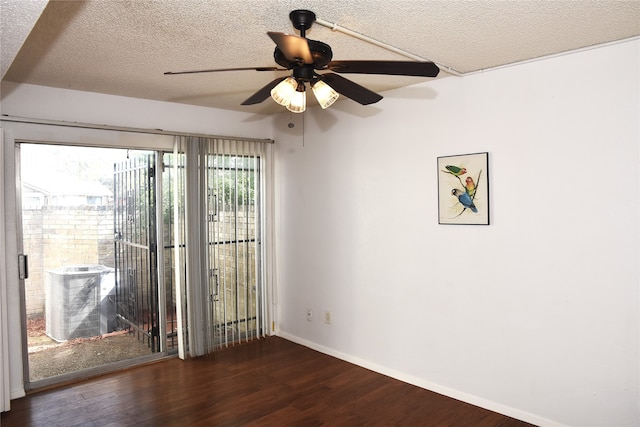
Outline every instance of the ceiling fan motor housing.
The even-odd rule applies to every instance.
[[[322,42],[308,39],[307,40],[314,63],[312,64],[315,69],[320,69],[326,67],[332,59],[332,51],[330,46]],[[277,46],[274,51],[274,58],[275,62],[285,68],[290,69],[296,68],[296,67],[302,65],[294,61],[290,61]]]
[[[312,65],[305,65],[298,67],[294,68],[292,74],[294,78],[298,81],[311,82],[317,78],[318,74],[316,74]]]

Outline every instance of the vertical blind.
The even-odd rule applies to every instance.
[[[184,358],[186,354],[197,356],[209,353],[219,347],[263,336],[267,330],[264,277],[263,220],[264,166],[267,142],[199,137],[178,136],[176,140],[174,165],[176,177],[174,196],[176,242],[184,242],[176,253],[175,266],[179,344],[179,356]]]

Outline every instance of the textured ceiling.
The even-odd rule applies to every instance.
[[[640,32],[640,1],[589,0],[569,1],[518,1],[320,0],[253,0],[212,0],[50,1],[25,41],[25,28],[31,25],[29,17],[43,8],[36,3],[22,0],[1,0],[2,16],[3,80],[17,82],[260,113],[280,112],[284,110],[269,99],[257,106],[240,106],[241,102],[274,78],[287,74],[282,72],[239,71],[220,73],[165,76],[164,71],[234,67],[273,66],[273,44],[266,31],[296,33],[287,15],[293,9],[310,9],[321,19],[380,41],[422,58],[431,60],[459,75],[638,36]],[[407,60],[404,56],[315,23],[306,37],[328,43],[333,49],[334,59],[370,59]],[[423,77],[367,76],[349,74],[349,78],[375,91],[382,91],[430,80]],[[4,56],[5,47],[24,42],[21,49],[13,48]],[[452,75],[442,71],[439,79]]]

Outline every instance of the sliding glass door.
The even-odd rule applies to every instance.
[[[160,309],[158,297],[167,283],[158,281],[158,233],[156,203],[163,203],[163,197],[157,198],[156,159],[160,154],[148,151],[23,143],[17,145],[20,174],[23,249],[28,258],[28,274],[24,281],[23,295],[28,367],[28,388],[49,384],[80,375],[82,371],[102,369],[106,366],[128,364],[135,359],[161,356],[172,349],[167,344],[167,334],[173,331],[161,321],[167,317],[165,309],[174,312],[172,299]]]
[[[18,291],[22,305],[25,388],[30,389],[118,368],[183,350],[193,357],[221,347],[268,334],[265,276],[265,159],[270,151],[269,142],[176,136],[174,151],[167,150],[166,136],[161,137],[163,151],[111,148],[83,147],[84,135],[110,135],[114,131],[61,128],[52,129],[70,137],[72,142],[36,142],[50,137],[44,126],[15,125],[10,142],[15,158],[18,251],[26,260]],[[142,147],[157,145],[153,136],[140,134]],[[122,134],[121,138],[137,142],[138,134]],[[31,135],[23,140],[16,138],[18,134]],[[195,143],[187,150],[187,141]]]

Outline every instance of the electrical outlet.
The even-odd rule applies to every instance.
[[[307,308],[306,315],[307,321],[312,321],[313,315],[312,309],[311,308]]]
[[[331,324],[331,312],[327,310],[325,310],[324,317],[324,322],[327,324]]]

